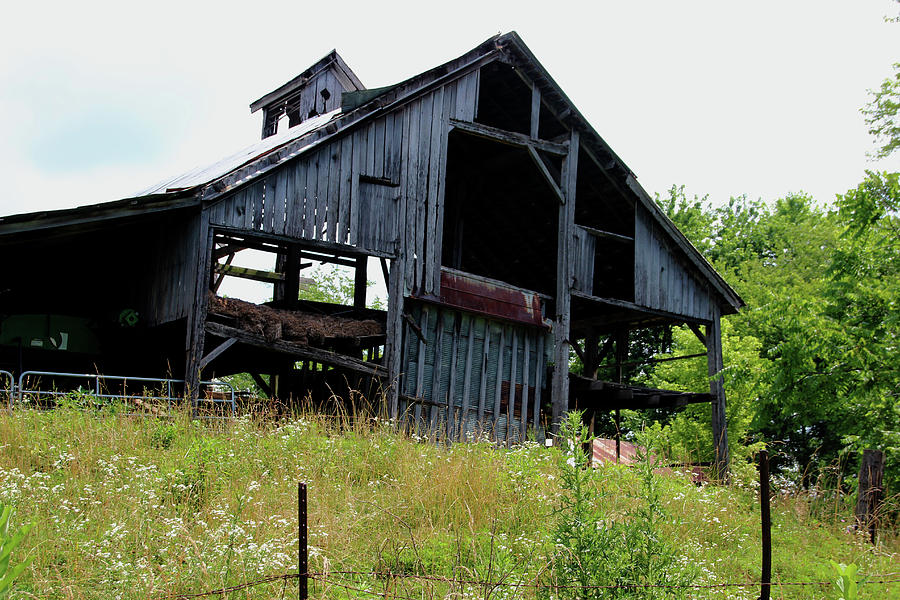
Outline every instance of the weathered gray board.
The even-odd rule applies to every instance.
[[[572,258],[574,265],[574,275],[573,290],[582,292],[586,294],[593,295],[594,266],[596,249],[595,236],[590,233],[583,227],[576,225],[574,229],[574,241],[573,246],[574,254]]]
[[[642,306],[707,321],[712,318],[712,302],[710,290],[707,285],[701,285],[686,269],[677,249],[666,240],[666,235],[644,207],[638,204],[636,208],[634,245],[635,249],[635,303]]]
[[[429,435],[455,440],[485,436],[502,443],[517,443],[525,440],[530,434],[539,440],[544,435],[540,417],[540,404],[547,394],[541,391],[546,383],[548,352],[552,347],[549,334],[538,328],[490,319],[464,311],[418,302],[407,304],[407,313],[420,330],[424,341],[418,337],[407,322],[405,334],[404,372],[402,376],[400,414],[406,416],[411,427]]]
[[[197,268],[197,232],[200,228],[200,211],[186,218],[171,218],[165,227],[160,227],[157,236],[147,238],[148,243],[152,244],[151,257],[151,264],[147,265],[146,272],[149,279],[147,290],[153,291],[144,295],[145,305],[138,308],[142,319],[150,327],[185,317],[190,313],[193,302]]]

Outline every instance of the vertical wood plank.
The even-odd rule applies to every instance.
[[[539,139],[539,129],[541,100],[541,94],[537,86],[533,84],[532,87],[531,107],[530,138]]]
[[[409,133],[404,150],[405,157],[406,183],[404,190],[407,200],[407,217],[406,221],[407,235],[407,290],[415,291],[415,273],[421,257],[416,255],[416,239],[419,226],[417,218],[419,199],[417,191],[419,152],[419,114],[421,110],[421,102],[415,102],[410,104],[405,113],[405,126]]]
[[[469,419],[470,397],[471,390],[473,349],[475,340],[475,319],[471,316],[464,317],[468,323],[468,335],[465,364],[464,371],[462,405],[461,416],[459,420],[459,436],[460,442],[464,440]]]
[[[646,292],[647,282],[647,270],[648,250],[649,240],[647,234],[645,221],[642,207],[636,203],[635,208],[634,257],[635,272],[634,291],[635,303],[643,306],[647,306],[647,296]]]
[[[384,135],[381,172],[383,177],[393,180],[392,175],[394,168],[392,151],[394,131],[395,116],[396,112],[392,112],[384,117],[385,128]]]
[[[436,205],[437,212],[432,252],[434,269],[432,276],[434,295],[440,295],[441,285],[441,273],[443,234],[445,211],[446,179],[448,148],[448,142],[450,127],[449,116],[452,104],[450,94],[445,92],[443,96],[442,114],[439,133],[440,143],[438,173],[438,189]]]
[[[469,111],[467,106],[468,94],[468,88],[470,75],[466,75],[456,81],[456,95],[455,118],[462,120],[470,121],[472,120],[469,116]]]
[[[509,389],[507,403],[507,443],[513,442],[512,433],[515,414],[516,392],[516,386],[518,362],[518,332],[516,327],[512,327],[512,338],[510,360],[510,370]]]
[[[284,234],[284,216],[289,172],[286,168],[282,167],[275,176],[275,183],[271,210],[272,214],[271,223],[271,232],[278,234]]]
[[[317,202],[319,173],[318,164],[317,153],[309,157],[306,163],[307,180],[304,207],[304,222],[303,237],[310,239],[315,239],[316,235],[316,206]]]
[[[426,347],[425,342],[420,339],[418,349],[417,362],[416,398],[420,400],[424,398],[424,378],[425,356]],[[422,305],[420,319],[420,330],[427,335],[428,329],[428,307]],[[418,429],[421,421],[422,409],[422,404],[417,401],[414,413],[415,417],[416,429]]]
[[[530,336],[527,332],[523,334],[523,370],[522,381],[523,389],[520,413],[520,433],[519,442],[526,440],[526,426],[528,418],[529,385],[530,375]]]
[[[329,149],[327,153],[329,166],[327,203],[326,210],[327,232],[326,239],[331,242],[336,242],[338,229],[341,176],[341,142],[334,142],[329,145]]]
[[[427,199],[427,214],[428,218],[425,255],[426,259],[424,280],[426,293],[435,294],[435,269],[437,266],[439,279],[440,256],[436,256],[435,250],[440,236],[437,227],[439,208],[439,196],[442,190],[440,178],[441,166],[443,162],[442,150],[443,128],[442,112],[443,108],[444,88],[440,87],[433,94],[433,109],[430,125],[431,129],[430,138],[428,184]]]
[[[350,234],[350,207],[353,183],[353,171],[352,167],[353,157],[353,137],[348,135],[341,140],[340,182],[339,195],[339,205],[337,223],[337,233],[336,242],[343,244],[349,243]]]
[[[484,337],[483,350],[481,359],[482,363],[479,391],[478,413],[477,434],[480,436],[483,430],[485,414],[487,395],[488,366],[490,358],[490,347],[491,335],[490,324],[485,318],[484,323]]]
[[[461,316],[459,312],[454,312],[453,315],[452,335],[449,379],[447,395],[446,434],[448,442],[454,439],[456,419],[460,407],[456,401],[456,389],[457,369],[459,346],[459,339],[461,335]]]
[[[419,140],[416,189],[416,243],[415,250],[417,258],[415,273],[416,284],[415,289],[419,292],[423,292],[425,288],[424,283],[425,265],[429,259],[426,255],[426,238],[427,226],[429,155],[431,136],[431,122],[433,111],[433,94],[428,94],[420,100],[419,123]]]
[[[436,435],[439,415],[439,404],[445,396],[445,392],[442,388],[442,381],[444,322],[445,313],[438,308],[436,318],[436,331],[434,347],[431,397],[428,399],[432,402],[429,408],[430,418],[429,435]]]
[[[360,221],[360,213],[359,208],[361,204],[360,187],[359,176],[361,175],[364,164],[364,158],[365,140],[363,131],[359,130],[353,133],[352,151],[351,182],[351,187],[349,211],[349,244],[356,246],[360,245],[361,232]]]
[[[318,151],[316,156],[318,174],[316,204],[315,228],[314,239],[325,241],[327,230],[327,203],[329,187],[329,175],[330,157],[329,146]]]
[[[543,333],[538,333],[535,373],[535,397],[533,403],[533,425],[536,432],[540,430],[540,411],[542,384],[542,378],[545,363],[544,358],[544,339],[545,337]]]
[[[302,226],[302,218],[300,214],[305,182],[305,173],[303,169],[303,163],[300,161],[296,161],[292,164],[286,201],[285,216],[285,234],[292,237],[299,237],[298,232],[300,226]]]
[[[395,111],[391,113],[392,121],[391,136],[390,147],[385,151],[390,158],[385,167],[385,176],[394,182],[400,182],[401,164],[401,158],[403,150],[404,120],[403,113]]]
[[[499,426],[499,422],[501,414],[502,388],[504,369],[505,339],[505,325],[501,325],[498,346],[497,374],[495,383],[493,419],[494,420],[492,436],[496,442],[500,441],[498,437]]]
[[[374,135],[373,164],[372,174],[376,177],[384,177],[384,159],[386,124],[386,116],[376,120],[374,124]]]

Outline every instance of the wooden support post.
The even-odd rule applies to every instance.
[[[760,489],[761,525],[762,557],[761,588],[760,600],[769,600],[771,589],[771,526],[770,501],[769,464],[767,451],[760,451],[759,464]]]
[[[399,400],[402,368],[403,344],[404,300],[403,294],[404,284],[404,276],[406,269],[405,259],[397,258],[392,261],[386,280],[388,291],[388,304],[385,346],[383,360],[388,372],[387,388],[385,392],[385,399],[390,418],[396,422],[399,418]],[[387,263],[382,262],[384,269]]]
[[[855,509],[855,514],[858,526],[869,530],[871,543],[875,545],[878,516],[883,494],[882,484],[884,467],[884,454],[881,450],[865,449],[863,455],[859,475],[858,499]]]
[[[302,266],[302,255],[301,251],[298,247],[291,245],[288,248],[284,266],[284,272],[285,278],[283,286],[283,300],[287,308],[292,309],[296,308],[299,301],[300,273]]]
[[[354,284],[354,309],[364,309],[366,305],[367,277],[367,267],[368,257],[364,256],[356,257],[356,262]]]
[[[254,381],[257,385],[270,399],[274,398],[273,388],[264,380],[260,374],[255,372],[251,372],[250,374]]]
[[[584,350],[582,359],[583,363],[583,376],[589,378],[596,379],[600,361],[599,356],[600,352],[598,335],[593,328],[586,335],[584,343]]]
[[[555,434],[558,430],[563,413],[569,409],[569,340],[571,321],[571,287],[574,274],[572,256],[575,205],[576,199],[577,162],[579,151],[579,135],[577,131],[572,131],[567,154],[563,163],[562,180],[566,202],[559,207],[558,218],[558,241],[556,303],[556,320],[553,328],[554,344],[554,367],[551,384],[552,419],[551,424],[551,432]]]
[[[185,382],[185,398],[192,403],[193,415],[197,417],[197,403],[199,398],[200,376],[200,366],[204,350],[205,330],[208,308],[208,300],[211,282],[211,261],[214,233],[209,226],[209,213],[203,209],[197,217],[198,230],[197,245],[195,249],[197,274],[194,284],[194,294],[192,308],[187,318],[186,345],[186,357],[184,378]]]
[[[712,408],[712,431],[714,448],[716,477],[723,482],[728,479],[728,471],[729,459],[726,414],[726,401],[723,377],[721,373],[724,367],[723,360],[721,334],[720,311],[718,306],[714,305],[711,323],[706,328],[708,371],[710,382],[710,393],[714,398],[711,404]]]
[[[199,367],[201,371],[210,363],[238,341],[237,339],[232,337],[227,339],[222,343],[211,351],[204,357],[200,360]]]
[[[617,382],[624,385],[624,365],[628,356],[628,329],[619,329],[616,333],[615,339],[616,357],[616,370]],[[621,451],[621,436],[620,429],[621,419],[620,408],[615,408],[616,446],[616,463],[620,463]]]

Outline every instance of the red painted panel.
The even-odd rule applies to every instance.
[[[507,320],[544,327],[540,297],[535,293],[455,272],[442,271],[440,299],[443,304]]]

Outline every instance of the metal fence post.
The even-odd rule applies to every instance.
[[[760,600],[769,600],[771,589],[771,526],[770,503],[769,462],[767,451],[762,449],[759,458],[760,491],[762,558],[761,591]]]
[[[298,568],[299,600],[307,600],[308,596],[308,536],[307,513],[307,484],[301,481],[298,485],[298,544],[299,548],[298,561]]]

